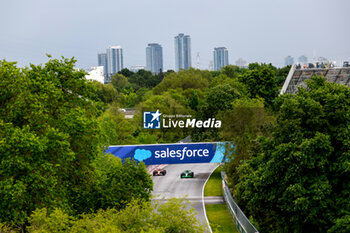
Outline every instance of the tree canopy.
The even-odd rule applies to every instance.
[[[347,232],[350,215],[350,142],[350,89],[345,86],[326,82],[324,78],[314,77],[307,82],[307,89],[300,88],[297,94],[280,96],[276,101],[278,111],[276,127],[271,138],[260,138],[261,150],[257,153],[253,153],[253,158],[238,168],[240,175],[239,183],[235,187],[235,196],[240,204],[259,222],[261,232]]]
[[[179,89],[183,90],[190,89],[196,89],[203,90],[208,87],[211,77],[210,73],[207,71],[203,71],[192,69],[188,70],[184,70],[180,71],[177,73],[174,72],[167,75],[165,77],[153,90],[154,95],[155,94],[160,94],[170,89]]]
[[[17,68],[14,63],[9,63],[5,61],[0,62],[0,86],[1,91],[0,108],[0,126],[1,130],[0,151],[1,156],[0,171],[0,215],[1,221],[13,221],[17,223],[24,223],[28,214],[37,207],[50,206],[63,206],[69,209],[71,199],[79,188],[83,188],[90,181],[91,170],[89,163],[93,161],[102,148],[96,116],[100,114],[98,107],[99,103],[94,101],[95,94],[91,83],[87,83],[84,77],[85,73],[81,71],[77,71],[73,69],[74,60],[65,59],[61,61],[54,59],[42,66],[33,66],[22,69]]]
[[[130,162],[122,164],[114,156],[107,161],[111,162],[116,161],[113,171],[102,169],[103,166],[95,166],[101,159],[102,153],[108,142],[104,140],[101,124],[98,118],[105,109],[105,104],[100,101],[99,93],[94,83],[86,80],[84,71],[79,71],[74,68],[75,59],[50,59],[46,64],[19,69],[15,64],[0,60],[0,209],[0,221],[19,226],[23,228],[31,212],[38,208],[60,208],[71,214],[78,214],[84,212],[95,211],[100,208],[120,208],[125,206],[132,197],[139,197],[147,201],[152,190],[152,183],[143,165]],[[137,175],[132,177],[124,176],[132,170],[137,171]],[[119,189],[126,191],[132,191],[134,195],[124,195]],[[93,197],[99,193],[98,199]]]
[[[267,105],[271,105],[278,94],[278,89],[275,71],[274,67],[271,65],[262,64],[260,65],[257,63],[253,63],[249,65],[249,70],[240,76],[239,77],[239,81],[245,84],[247,88],[251,98],[257,98],[259,97],[264,99]]]
[[[120,233],[125,232],[136,233],[140,232],[149,233],[157,233],[178,232],[183,233],[187,232],[196,233],[200,233],[204,232],[203,228],[199,223],[196,218],[193,208],[188,208],[188,203],[179,199],[171,199],[166,202],[162,203],[155,201],[151,203],[142,201],[134,200],[129,203],[125,209],[119,210],[114,209],[100,210],[95,213],[84,214],[78,217],[73,216],[61,209],[57,208],[49,212],[47,208],[39,209],[33,212],[29,219],[29,225],[26,232],[33,233],[44,233],[48,232],[52,233],[67,232],[77,233],[84,232],[90,233],[99,232],[109,232]],[[5,224],[0,224],[0,231],[4,233],[14,233],[19,232]]]

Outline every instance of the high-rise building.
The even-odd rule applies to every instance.
[[[214,48],[214,53],[213,51],[214,57],[214,71],[218,71],[219,70],[223,67],[227,65],[228,65],[228,49],[227,51],[226,47],[216,47],[218,48]]]
[[[181,33],[177,35],[179,36],[175,36],[175,41],[174,39],[175,45],[175,70],[178,71],[181,69],[188,70],[191,66],[191,39],[189,35],[185,35]]]
[[[302,64],[306,64],[308,62],[308,58],[305,56],[303,55],[298,58],[298,62]]]
[[[146,49],[146,70],[150,71],[154,74],[161,73],[159,72],[163,71],[163,54],[161,45],[160,45],[156,43],[150,43]]]
[[[105,75],[107,74],[107,54],[105,53],[99,53],[98,56],[98,66],[103,66],[103,70]]]
[[[285,66],[292,65],[294,64],[294,58],[290,56],[287,56],[285,59]]]
[[[121,46],[112,46],[107,49],[107,76],[109,76],[118,72],[122,70],[123,68],[123,52]]]

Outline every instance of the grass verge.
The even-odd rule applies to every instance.
[[[213,172],[208,181],[206,184],[204,191],[204,196],[223,196],[222,184],[221,175],[221,166],[218,166],[214,172]]]
[[[239,233],[233,221],[226,204],[205,204],[206,212],[211,228],[214,233]],[[218,166],[212,174],[205,186],[204,191],[204,196],[223,196],[222,184],[221,175],[221,166]]]
[[[239,233],[234,223],[227,207],[226,204],[206,204],[205,206],[208,219],[213,232],[215,233],[219,232],[220,233]]]

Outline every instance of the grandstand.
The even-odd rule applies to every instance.
[[[333,82],[346,85],[350,87],[350,66],[348,62],[343,62],[343,65],[340,67],[336,67],[334,64],[330,63],[327,64],[311,63],[301,65],[299,64],[294,64],[291,69],[281,90],[280,94],[295,94],[298,90],[298,86],[306,87],[305,80],[309,79],[313,76],[322,76],[326,78],[326,81]]]

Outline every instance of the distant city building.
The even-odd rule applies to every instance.
[[[189,35],[185,35],[181,33],[176,36],[174,41],[175,43],[175,71],[179,71],[181,69],[188,70],[191,66],[191,39]]]
[[[219,70],[223,67],[227,65],[228,65],[228,49],[227,51],[226,47],[216,47],[218,48],[214,48],[214,53],[213,51],[214,57],[214,71],[218,71]]]
[[[213,61],[211,60],[210,59],[208,69],[209,71],[213,71]]]
[[[298,58],[298,62],[302,64],[306,64],[308,62],[308,58],[305,56],[303,55]]]
[[[196,69],[200,69],[200,54],[201,53],[197,52],[196,61]]]
[[[320,56],[317,60],[317,61],[321,62],[328,63],[329,61],[327,58],[323,57]]]
[[[248,63],[244,60],[241,58],[239,58],[239,59],[235,61],[235,65],[239,66],[240,68],[247,67],[248,67]]]
[[[160,45],[156,43],[150,43],[146,49],[146,70],[150,71],[154,74],[161,73],[159,72],[163,71],[163,54],[161,45]]]
[[[136,73],[137,72],[140,70],[145,70],[145,66],[143,65],[137,65],[135,66],[131,66],[129,70]]]
[[[285,59],[285,66],[292,65],[294,64],[294,58],[290,56],[287,56]]]
[[[91,80],[95,80],[103,84],[105,79],[104,74],[104,67],[102,66],[98,66],[96,67],[91,67],[91,69],[87,70],[88,75],[84,76],[87,77],[85,78]]]
[[[107,49],[107,76],[109,77],[113,74],[117,73],[123,69],[123,52],[121,46],[112,46]]]
[[[99,53],[98,56],[98,66],[103,66],[104,68],[104,73],[106,76],[107,72],[107,54],[105,53]]]

